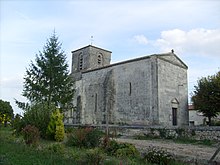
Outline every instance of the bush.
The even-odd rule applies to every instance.
[[[63,141],[65,133],[64,130],[64,126],[56,126],[55,139],[55,140],[59,142]]]
[[[98,147],[101,141],[102,133],[102,132],[97,129],[95,129],[91,127],[88,127],[84,128],[79,128],[73,131],[73,133],[68,136],[68,139],[67,144],[71,146],[83,147],[87,148],[91,148]]]
[[[101,163],[103,160],[105,156],[102,151],[98,148],[93,148],[95,149],[90,149],[86,154],[85,160],[86,158],[86,164],[91,165],[97,165],[101,164]]]
[[[57,110],[55,111],[51,114],[50,121],[48,125],[46,133],[49,138],[51,139],[55,139],[57,141],[63,141],[65,132],[64,131],[63,116],[60,112],[59,109],[55,109]]]
[[[50,109],[46,103],[41,103],[43,104],[36,104],[31,107],[29,108],[31,109],[26,110],[24,114],[24,117],[22,118],[22,122],[24,126],[23,128],[27,125],[32,125],[36,126],[39,130],[41,134],[41,137],[46,138],[46,133],[47,127],[49,123],[50,119],[50,114],[51,116],[52,111],[54,111],[55,107],[56,106],[50,105]]]
[[[85,141],[86,139],[86,145],[88,148],[92,148],[97,147],[100,145],[101,139],[103,137],[103,133],[97,129],[95,129],[91,127],[89,127],[85,128],[85,131],[88,132],[86,135]]]
[[[65,127],[65,133],[70,134],[68,133],[73,133],[75,129],[71,127]]]
[[[31,144],[36,145],[39,141],[40,137],[40,133],[38,128],[34,126],[28,125],[22,130],[22,131],[24,139],[26,144],[31,145]]]
[[[18,135],[20,134],[22,130],[25,126],[25,124],[22,119],[20,115],[16,114],[16,115],[13,121],[12,122],[12,126],[14,130],[13,134]]]
[[[159,150],[154,148],[150,148],[146,154],[144,154],[144,159],[148,162],[161,165],[169,165],[172,161],[173,163],[174,159],[172,155],[167,152],[163,150]]]
[[[63,154],[65,149],[64,150],[64,146],[61,144],[53,144],[49,146],[48,145],[48,150],[54,152],[54,153],[58,153]]]
[[[140,157],[140,154],[138,150],[137,150],[133,144],[125,143],[119,143],[114,140],[111,140],[108,145],[105,149],[105,150],[107,153],[107,154],[118,157],[131,157],[136,158]]]

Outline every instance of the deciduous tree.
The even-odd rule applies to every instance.
[[[8,122],[12,119],[14,114],[13,115],[13,110],[10,104],[10,102],[4,101],[0,99],[0,124],[3,123],[6,127],[7,123]]]
[[[211,125],[211,120],[212,118],[217,116],[220,112],[220,71],[214,75],[206,77],[201,78],[198,82],[197,86],[195,86],[195,90],[192,97],[192,101],[196,109],[197,109],[204,114],[204,116],[208,117],[209,121],[209,125]]]

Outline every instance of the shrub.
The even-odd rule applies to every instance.
[[[64,131],[64,126],[56,126],[55,139],[55,140],[59,142],[63,141],[65,132]]]
[[[105,150],[107,153],[107,154],[118,157],[132,157],[137,158],[141,155],[140,154],[133,144],[125,143],[119,143],[114,140],[111,140],[108,145],[105,149]]]
[[[22,130],[22,131],[24,139],[26,144],[30,145],[31,144],[36,145],[39,141],[40,137],[40,133],[38,128],[34,126],[28,125]]]
[[[65,133],[70,134],[68,133],[73,133],[75,129],[71,127],[65,127]]]
[[[73,133],[68,136],[68,139],[67,144],[71,146],[83,147],[88,148],[93,148],[99,146],[99,145],[101,141],[102,133],[97,129],[95,129],[91,127],[88,127],[84,128],[80,128],[76,129]]]
[[[161,138],[167,138],[167,133],[168,133],[166,129],[164,128],[160,128],[162,129],[158,129],[159,133]]]
[[[118,157],[137,157],[139,156],[139,152],[138,151],[135,147],[134,145],[126,143],[122,143],[122,146],[120,146],[124,148],[120,148],[116,151],[115,155]]]
[[[86,158],[86,164],[91,165],[97,165],[101,164],[101,163],[103,160],[105,156],[103,152],[98,148],[93,148],[95,149],[90,149],[86,154],[85,160]]]
[[[64,131],[63,116],[60,112],[59,109],[56,109],[51,115],[49,124],[48,125],[46,133],[47,135],[50,139],[54,139],[58,141],[63,141],[64,137],[64,133],[65,133]]]
[[[30,107],[30,109],[26,110],[24,114],[24,117],[22,118],[22,122],[24,126],[23,128],[27,125],[32,125],[36,126],[39,130],[41,134],[41,137],[46,138],[46,133],[47,127],[49,123],[50,119],[50,116],[52,112],[55,108],[56,107],[52,105],[51,104],[49,108],[46,103],[42,103],[40,104],[36,104]]]
[[[114,140],[108,141],[108,143],[105,147],[104,145],[105,148],[105,152],[106,151],[108,155],[114,155],[116,152],[120,147],[119,148],[119,143]]]
[[[72,146],[76,146],[81,148],[81,147],[85,146],[85,138],[86,134],[85,136],[85,131],[82,130],[82,129],[78,129],[76,130],[71,134],[68,135],[67,145]]]
[[[88,148],[92,148],[97,147],[100,145],[101,139],[103,135],[102,132],[97,129],[95,129],[91,127],[86,127],[88,128],[85,128],[86,133],[87,132],[85,140],[86,140],[86,145]]]
[[[174,159],[172,155],[167,152],[163,150],[159,150],[154,148],[150,148],[147,153],[144,154],[144,159],[148,161],[146,162],[148,162],[161,165],[169,165],[172,161],[173,163]]]
[[[22,119],[20,115],[16,114],[16,115],[13,121],[12,122],[12,126],[14,130],[13,134],[18,135],[20,134],[22,130],[25,126],[25,124]]]
[[[54,152],[54,153],[58,153],[63,154],[64,152],[64,146],[61,144],[53,144],[49,146],[48,145],[48,150]]]

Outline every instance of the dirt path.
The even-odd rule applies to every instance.
[[[198,164],[207,164],[208,160],[211,158],[215,151],[216,151],[217,147],[213,147],[200,145],[184,144],[175,143],[171,141],[167,140],[144,140],[124,139],[117,139],[117,141],[123,142],[127,142],[135,145],[141,152],[146,150],[150,147],[153,147],[163,149],[181,159],[188,162],[196,162],[194,161],[203,162]],[[219,162],[220,160],[220,153],[218,153],[218,154],[214,160]]]

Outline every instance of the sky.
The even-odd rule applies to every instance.
[[[220,1],[216,0],[116,0],[15,0],[0,0],[0,100],[9,101],[13,108],[15,114],[23,112],[14,104],[14,99],[21,101],[26,101],[22,94],[25,71],[29,66],[30,62],[35,60],[37,54],[41,51],[49,38],[55,30],[66,56],[71,71],[71,51],[91,44],[98,47],[112,51],[112,63],[148,55],[169,52],[174,49],[175,53],[188,67],[188,83],[189,99],[199,78],[214,74],[220,70]]]

